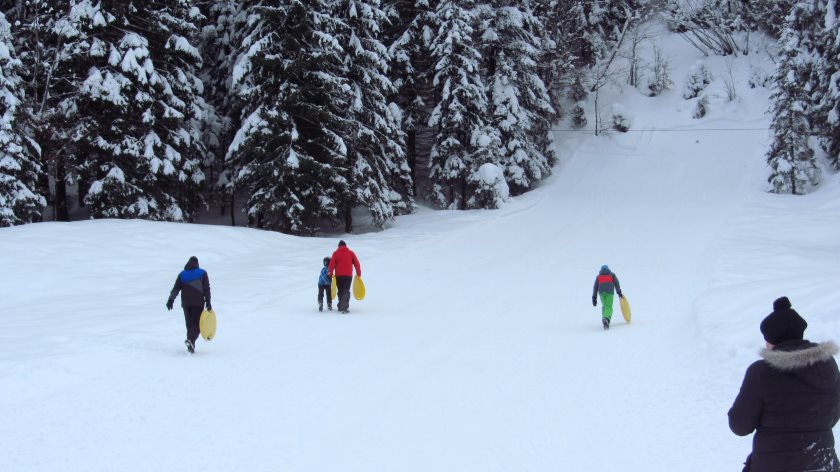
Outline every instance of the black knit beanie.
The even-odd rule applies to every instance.
[[[341,240],[340,240],[338,244],[339,247],[343,246],[347,246],[346,245],[345,241]]]
[[[807,323],[796,311],[791,308],[791,303],[787,297],[781,297],[774,301],[773,306],[773,312],[766,317],[761,323],[760,328],[765,340],[771,344],[777,345],[786,341],[797,340],[802,340],[804,337],[804,332],[807,327]]]

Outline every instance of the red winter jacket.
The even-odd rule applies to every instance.
[[[334,273],[337,276],[353,276],[353,267],[355,267],[356,275],[361,276],[361,272],[360,265],[356,256],[355,253],[345,246],[340,246],[333,254],[330,260],[328,268],[328,277],[332,277]]]

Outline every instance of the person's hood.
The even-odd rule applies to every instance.
[[[193,256],[188,261],[184,267],[184,270],[190,270],[194,269],[199,268],[199,263],[197,257]]]
[[[600,275],[607,275],[611,273],[610,269],[608,268],[604,268],[602,267],[599,272]]]
[[[786,373],[792,374],[804,382],[816,388],[824,389],[831,388],[840,382],[840,375],[833,358],[838,352],[838,346],[833,342],[815,343],[805,340],[800,341],[790,341],[778,345],[773,349],[762,349],[760,355],[771,367]]]

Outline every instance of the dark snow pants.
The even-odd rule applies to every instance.
[[[332,304],[331,285],[318,285],[318,300],[319,306],[323,306],[324,293],[326,296],[328,306],[331,306]]]
[[[345,311],[349,310],[350,291],[353,277],[351,276],[336,276],[338,304],[338,311]]]
[[[194,345],[200,333],[199,325],[201,314],[203,311],[203,306],[187,306],[183,307],[187,332],[187,337]]]

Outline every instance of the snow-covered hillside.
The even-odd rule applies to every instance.
[[[755,67],[770,68],[758,54],[731,62],[740,95],[730,103],[721,79],[709,84],[710,106],[706,118],[691,118],[695,102],[682,99],[682,84],[699,54],[670,35],[659,40],[673,62],[675,88],[654,99],[632,89],[608,91],[604,103],[619,102],[633,117],[632,131],[626,134],[556,133],[562,161],[541,188],[517,198],[498,211],[435,211],[423,209],[399,219],[385,231],[341,236],[359,256],[368,293],[364,302],[352,301],[350,315],[316,311],[316,282],[322,259],[334,250],[339,237],[302,238],[243,228],[111,220],[35,224],[0,230],[3,275],[0,287],[0,445],[0,470],[7,471],[580,471],[690,471],[737,470],[750,448],[750,438],[738,438],[728,430],[726,413],[762,341],[758,325],[776,297],[786,294],[809,323],[808,338],[840,340],[835,281],[840,279],[838,227],[840,180],[830,176],[822,189],[806,197],[768,195],[764,157],[768,144],[767,89],[746,86]],[[219,325],[217,338],[190,356],[183,347],[184,328],[182,312],[163,307],[176,275],[192,254],[209,273]],[[600,309],[590,305],[593,280],[601,264],[609,264],[619,277],[635,314],[631,326],[616,319],[610,331],[600,329]],[[706,63],[716,75],[726,70],[725,59],[711,57]]]

